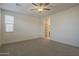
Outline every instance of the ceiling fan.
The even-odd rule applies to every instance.
[[[44,11],[49,11],[50,9],[48,7],[49,3],[32,3],[33,7],[34,6],[32,10],[41,12]]]

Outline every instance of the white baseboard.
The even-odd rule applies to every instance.
[[[22,40],[11,42],[2,43],[2,45],[14,43],[25,41],[27,40],[25,39],[23,40]],[[36,38],[26,39],[28,40],[39,39],[43,38],[42,37],[38,37]]]
[[[66,43],[61,42],[54,39],[55,40],[49,39],[56,42],[57,42],[61,44],[67,45],[72,47],[79,48],[79,46],[74,45]]]

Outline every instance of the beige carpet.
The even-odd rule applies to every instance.
[[[5,53],[6,52],[7,53],[8,51],[8,55],[11,56],[79,56],[79,48],[74,47],[62,44],[51,40],[41,39],[34,39],[32,40],[28,40],[16,43],[9,44],[3,45],[2,50],[4,51],[1,51]]]

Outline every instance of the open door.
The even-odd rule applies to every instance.
[[[45,21],[44,22],[44,32],[45,36],[44,34],[45,38],[46,39],[50,39],[50,24],[51,26],[50,21],[50,17],[47,17]]]

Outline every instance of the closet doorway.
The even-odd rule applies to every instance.
[[[46,18],[44,22],[44,35],[45,39],[50,39],[50,28],[51,30],[50,25],[51,27],[50,20],[50,16]]]

